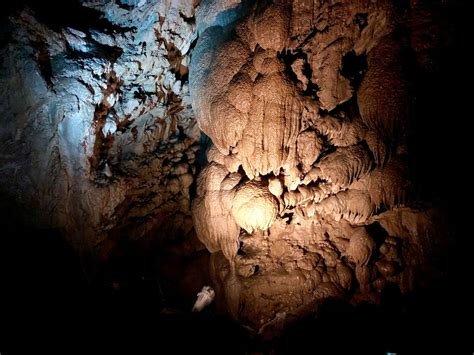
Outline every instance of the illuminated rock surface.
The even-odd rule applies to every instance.
[[[8,186],[4,193],[14,198],[25,212],[28,220],[39,226],[61,228],[71,243],[82,252],[99,252],[110,243],[112,234],[127,234],[127,238],[137,239],[159,230],[161,234],[189,235],[192,228],[189,189],[195,177],[200,135],[192,111],[187,83],[189,50],[194,37],[194,25],[188,22],[185,16],[192,18],[195,10],[192,4],[172,2],[144,2],[124,8],[119,3],[90,1],[74,9],[78,17],[69,27],[59,19],[49,17],[38,9],[38,19],[27,7],[11,20],[11,37],[2,50],[1,100],[2,184]]]
[[[235,195],[222,191],[220,199],[233,201],[232,216],[241,228],[240,249],[231,255],[221,247],[230,265],[227,272],[216,271],[215,276],[235,317],[258,332],[275,331],[275,320],[280,327],[312,312],[328,298],[347,299],[356,304],[361,302],[378,303],[385,284],[396,283],[404,293],[413,291],[420,280],[416,276],[429,258],[430,242],[446,240],[442,220],[426,217],[437,212],[414,207],[415,195],[409,167],[408,129],[412,106],[409,97],[409,63],[402,54],[405,39],[400,34],[405,25],[400,20],[400,9],[389,2],[352,1],[322,2],[281,0],[265,5],[247,3],[224,11],[235,21],[219,22],[219,15],[200,29],[190,66],[190,90],[199,126],[211,139],[223,162],[228,157],[241,164],[243,190],[252,183],[268,185],[272,194],[278,198],[278,216],[270,227],[271,204],[265,205],[257,190]],[[220,243],[235,233],[234,224],[228,222],[219,224]],[[207,235],[217,224],[210,222],[207,232],[196,231],[206,245]],[[391,220],[410,227],[394,230],[386,224]],[[261,199],[261,210],[269,213],[266,217],[250,201]],[[197,9],[197,16],[207,17],[208,6]],[[212,254],[213,264],[222,265],[221,254]],[[397,249],[396,255],[386,256],[386,248]],[[204,191],[199,199],[210,198],[211,194]],[[198,215],[200,220],[206,213],[201,208]],[[211,204],[208,213],[212,214],[215,204]],[[211,198],[219,199],[214,189]]]
[[[137,264],[117,267],[114,262],[133,255],[153,277],[167,279],[171,297],[185,299],[172,305],[189,311],[198,291],[210,284],[216,293],[210,312],[228,315],[252,335],[266,340],[278,337],[301,320],[318,314],[329,301],[356,306],[384,303],[384,294],[394,288],[408,297],[443,275],[447,249],[451,253],[453,229],[450,223],[456,186],[462,170],[442,153],[466,152],[466,139],[457,139],[430,119],[433,115],[449,121],[464,100],[455,100],[454,87],[429,87],[441,77],[448,85],[456,79],[437,68],[439,51],[451,41],[450,26],[436,21],[444,9],[456,9],[456,3],[431,5],[426,1],[362,1],[130,0],[53,3],[64,16],[58,16],[37,4],[19,5],[2,22],[0,54],[0,177],[2,208],[31,230],[54,229],[79,256],[88,280],[121,291]],[[160,281],[160,316],[168,312]]]

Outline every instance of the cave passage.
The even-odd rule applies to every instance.
[[[469,327],[472,317],[470,234],[464,232],[471,199],[467,170],[470,138],[465,121],[470,100],[465,85],[470,66],[465,48],[469,42],[467,0],[428,1],[198,0],[19,1],[3,4],[0,25],[0,196],[1,323],[7,328],[0,336],[0,354],[89,352],[170,353],[268,354],[333,353],[472,353],[474,346]]]

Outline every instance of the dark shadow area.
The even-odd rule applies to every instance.
[[[466,119],[470,114],[470,91],[465,89],[465,83],[471,81],[472,77],[469,60],[466,54],[466,46],[470,41],[468,2],[451,0],[444,2],[440,5],[439,24],[441,31],[441,47],[432,53],[433,65],[427,71],[419,68],[415,71],[416,85],[415,109],[413,123],[414,132],[411,144],[413,161],[412,165],[416,178],[418,196],[443,210],[449,224],[451,245],[449,250],[445,250],[444,268],[446,272],[444,280],[432,288],[413,298],[412,305],[417,300],[424,300],[416,306],[411,306],[411,313],[405,317],[408,329],[416,333],[420,333],[420,339],[424,339],[427,347],[436,350],[436,346],[444,341],[447,347],[449,339],[453,347],[464,345],[465,354],[474,350],[474,340],[464,336],[466,328],[461,324],[470,324],[474,316],[472,304],[473,294],[470,287],[466,287],[466,280],[472,279],[473,270],[470,252],[473,246],[471,228],[470,206],[473,196],[466,170],[472,160],[470,156],[472,140],[470,130],[466,128]],[[448,351],[444,353],[459,353],[454,351]]]
[[[399,354],[469,354],[473,348],[469,322],[472,318],[472,296],[465,268],[469,259],[459,258],[462,254],[454,248],[446,251],[444,263],[445,277],[407,296],[402,296],[397,287],[389,287],[384,291],[380,305],[363,304],[354,308],[346,302],[330,301],[320,307],[318,317],[311,317],[291,324],[282,335],[269,343],[253,336],[225,315],[217,313],[214,304],[201,313],[193,313],[189,311],[201,286],[209,281],[206,267],[209,263],[207,251],[187,258],[157,253],[153,259],[148,251],[143,253],[131,246],[128,253],[110,260],[99,269],[94,280],[88,279],[78,256],[55,230],[26,229],[16,217],[14,208],[5,204],[2,210],[0,250],[2,294],[0,308],[2,322],[8,326],[0,335],[1,354],[48,353],[86,353],[98,351],[105,354],[122,353],[144,354],[152,352],[167,354],[196,353],[229,354],[385,354],[390,351]]]
[[[462,211],[472,196],[470,188],[466,184],[466,168],[470,160],[471,143],[470,130],[466,129],[466,119],[469,115],[470,91],[465,89],[465,83],[470,82],[472,75],[468,56],[466,56],[466,45],[470,41],[467,3],[452,0],[440,8],[441,47],[432,53],[433,61],[432,66],[427,70],[420,67],[415,68],[413,74],[415,81],[416,95],[413,99],[414,103],[413,132],[411,142],[413,165],[418,184],[418,193],[422,199],[444,207],[460,221]]]
[[[20,1],[6,2],[2,7],[2,15],[0,19],[4,19],[19,12],[26,6],[32,10],[39,21],[55,31],[59,31],[63,28],[70,27],[78,30],[85,31],[89,29],[94,29],[109,33],[121,32],[128,29],[122,27],[116,26],[103,17],[101,13],[89,7],[82,6],[80,0],[46,0],[42,1],[28,0],[18,0]]]
[[[354,307],[345,302],[331,301],[322,306],[318,318],[305,319],[290,326],[284,335],[276,343],[277,354],[386,354],[390,352],[398,354],[470,354],[474,348],[470,323],[472,319],[472,292],[460,285],[466,284],[459,272],[464,262],[458,262],[454,253],[450,260],[451,266],[447,271],[445,277],[408,295],[402,295],[396,285],[390,285],[383,291],[380,305],[364,304]],[[311,345],[307,342],[312,339]]]
[[[60,354],[100,352],[106,354],[127,352],[131,354],[158,353],[220,353],[218,343],[234,344],[225,353],[242,354],[248,337],[241,327],[224,315],[217,314],[212,305],[199,314],[190,311],[207,275],[208,253],[183,260],[175,256],[156,254],[154,266],[142,254],[133,251],[99,266],[94,279],[89,279],[78,256],[55,229],[43,230],[24,228],[21,223],[12,224],[2,218],[0,225],[2,236],[0,240],[1,278],[0,319],[5,326],[0,335],[0,350],[2,354],[54,353]]]

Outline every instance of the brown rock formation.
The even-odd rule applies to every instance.
[[[232,235],[232,244],[241,246],[230,255],[226,248],[211,248],[212,253],[222,249],[231,266],[214,275],[235,317],[261,333],[276,321],[280,326],[313,310],[327,298],[350,297],[355,303],[365,300],[376,301],[387,282],[397,283],[404,292],[414,288],[416,270],[420,269],[426,254],[415,246],[419,243],[415,227],[405,230],[411,236],[401,240],[401,232],[388,227],[386,219],[410,215],[416,225],[425,223],[433,239],[443,239],[443,232],[424,219],[427,211],[414,209],[410,204],[413,191],[408,166],[406,140],[410,115],[409,82],[403,51],[409,38],[403,37],[402,11],[389,1],[347,1],[329,2],[280,0],[267,4],[248,4],[233,9],[233,21],[208,23],[201,30],[191,63],[191,91],[200,128],[210,137],[221,156],[234,162],[231,171],[226,164],[220,167],[222,177],[229,176],[241,165],[242,179],[234,187],[235,195],[223,190],[201,191],[199,199],[214,198],[232,206],[232,212],[218,228],[213,220],[201,221],[219,205],[215,203],[208,208],[199,206],[195,213],[200,221],[199,237],[206,244],[213,242],[207,235],[217,228],[221,242]],[[263,184],[279,201],[269,194],[256,189]],[[242,228],[240,235],[229,218]],[[419,250],[416,257],[407,250]],[[384,233],[375,232],[381,225]],[[203,178],[211,173],[204,171]]]

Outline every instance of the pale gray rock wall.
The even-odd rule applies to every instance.
[[[195,37],[194,8],[192,1],[131,1],[125,2],[103,1],[83,1],[82,6],[99,19],[91,28],[59,27],[44,23],[28,7],[10,18],[1,52],[0,87],[0,141],[2,153],[0,166],[1,192],[17,202],[27,224],[36,227],[60,228],[78,250],[89,253],[101,249],[101,241],[125,228],[129,238],[140,238],[155,230],[162,234],[189,234],[192,228],[189,210],[191,185],[196,175],[196,159],[201,134],[194,119],[187,83],[190,47]]]

